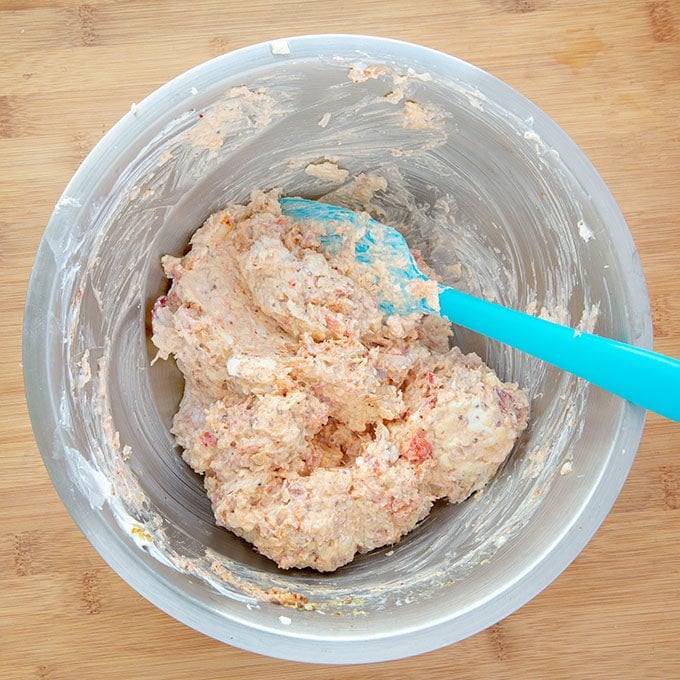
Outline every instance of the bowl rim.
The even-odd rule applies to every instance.
[[[265,630],[230,619],[171,583],[150,566],[151,557],[140,550],[132,550],[104,520],[101,513],[80,502],[73,495],[71,482],[53,451],[59,446],[58,413],[51,398],[52,390],[44,387],[47,365],[48,313],[51,287],[39,266],[50,236],[68,226],[56,207],[45,229],[32,269],[25,303],[23,333],[24,386],[33,430],[45,465],[61,500],[87,539],[107,563],[137,592],[174,618],[211,637],[252,652],[288,660],[332,664],[379,662],[407,657],[449,645],[489,627],[518,609],[549,585],[580,553],[610,511],[630,470],[641,438],[646,411],[621,400],[616,455],[592,488],[589,497],[560,536],[527,566],[521,577],[502,590],[503,598],[493,597],[472,610],[447,619],[425,627],[404,629],[365,640],[332,636],[313,639],[296,634],[293,627]],[[427,47],[395,39],[353,34],[332,33],[293,36],[282,39],[289,43],[291,59],[303,49],[333,45],[371,59],[392,51],[406,62],[410,53],[451,65],[452,74],[464,74],[467,82],[478,82],[496,89],[512,111],[518,109],[534,117],[534,127],[552,146],[569,152],[570,167],[576,176],[587,181],[594,201],[611,235],[617,257],[634,255],[628,264],[625,293],[640,325],[632,343],[650,349],[652,345],[651,314],[644,275],[631,235],[620,210],[599,173],[574,141],[539,107],[498,78],[458,58]],[[107,170],[103,159],[116,151],[117,141],[135,133],[156,108],[183,100],[197,78],[222,78],[236,75],[241,68],[277,63],[282,57],[272,53],[272,39],[222,54],[179,75],[152,92],[104,135],[74,174],[59,200],[85,199]],[[625,320],[630,333],[631,319]]]

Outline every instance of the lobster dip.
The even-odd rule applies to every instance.
[[[174,357],[185,378],[185,392],[172,428],[187,463],[202,476],[218,524],[242,537],[284,569],[309,567],[329,572],[351,561],[356,554],[396,542],[425,517],[438,498],[457,504],[484,486],[508,455],[527,422],[528,397],[516,384],[504,383],[474,354],[465,355],[451,343],[450,323],[432,314],[385,315],[376,299],[374,277],[355,261],[351,242],[332,257],[321,248],[322,226],[313,222],[295,222],[281,213],[277,192],[254,192],[248,205],[230,205],[215,214],[193,235],[189,252],[182,257],[164,256],[161,264],[172,283],[168,293],[157,300],[153,310],[153,339],[160,358]],[[436,287],[422,291],[436,308]]]

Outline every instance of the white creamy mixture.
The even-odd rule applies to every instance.
[[[165,256],[162,264],[172,283],[169,294],[158,299],[153,311],[153,340],[162,359],[174,355],[186,381],[185,392],[172,429],[189,465],[203,476],[217,522],[248,541],[283,568],[308,567],[328,572],[375,548],[396,542],[426,516],[436,499],[460,502],[489,481],[527,424],[527,395],[514,384],[504,383],[477,356],[449,347],[450,324],[436,316],[383,317],[363,270],[347,248],[331,258],[320,249],[321,225],[295,223],[281,214],[276,192],[254,192],[248,205],[232,205],[210,217],[193,236],[189,253],[181,258]]]

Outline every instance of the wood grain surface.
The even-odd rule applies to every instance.
[[[547,0],[493,0],[473,2],[393,0],[166,1],[102,0],[0,0],[0,284],[5,298],[1,339],[0,446],[0,677],[9,679],[208,678],[542,678],[680,678],[680,426],[650,415],[634,468],[614,509],[591,543],[561,577],[525,607],[495,626],[456,645],[420,657],[370,666],[337,667],[311,666],[268,659],[218,643],[178,623],[141,598],[104,564],[70,519],[50,483],[31,432],[22,386],[21,328],[24,297],[33,257],[52,209],[70,177],[92,146],[134,103],[182,71],[228,50],[276,37],[319,32],[356,32],[409,40],[456,55],[487,70],[523,92],[555,119],[589,155],[618,200],[641,254],[651,296],[657,350],[680,356],[680,4],[677,0],[590,2]]]

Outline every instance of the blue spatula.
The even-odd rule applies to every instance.
[[[454,323],[504,343],[541,359],[645,408],[680,422],[680,361],[657,353],[593,334],[577,331],[455,290],[438,284],[440,310],[431,309],[426,300],[412,295],[414,279],[428,280],[418,268],[405,240],[397,231],[359,213],[319,202],[298,198],[281,198],[280,202],[283,213],[296,221],[314,221],[324,224],[327,233],[321,238],[323,248],[331,255],[337,252],[350,229],[356,229],[355,255],[359,262],[381,264],[376,269],[382,277],[390,277],[383,289],[402,292],[395,302],[394,295],[379,302],[385,314],[436,313]]]

